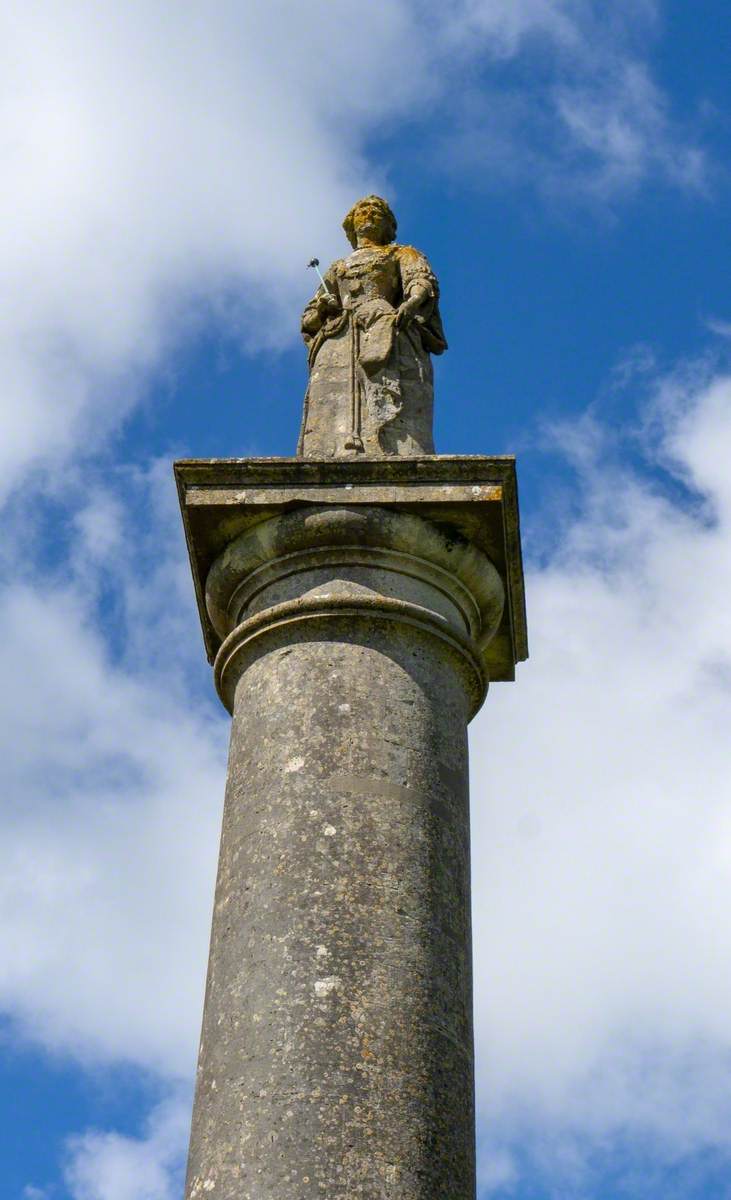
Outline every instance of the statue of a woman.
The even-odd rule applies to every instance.
[[[440,354],[447,348],[438,308],[439,286],[425,256],[412,247],[394,244],[397,223],[388,203],[374,195],[356,202],[342,224],[354,253],[333,263],[324,276],[325,287],[320,288],[303,313],[302,330],[307,349],[310,373],[297,454],[307,457],[412,455],[433,454],[433,374],[430,354]]]

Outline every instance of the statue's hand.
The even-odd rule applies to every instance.
[[[317,303],[319,312],[323,317],[334,315],[340,312],[342,307],[338,298],[331,294],[322,293],[318,296]]]
[[[396,311],[395,324],[397,329],[405,328],[410,322],[420,307],[420,302],[416,301],[412,298],[403,302]]]

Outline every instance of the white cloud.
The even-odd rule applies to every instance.
[[[213,314],[252,346],[268,346],[292,334],[299,301],[309,286],[303,265],[315,250],[325,259],[340,250],[339,220],[357,192],[384,182],[363,154],[367,138],[407,114],[435,146],[450,143],[449,162],[461,156],[472,172],[527,177],[550,189],[563,177],[574,194],[586,189],[605,196],[658,170],[681,184],[698,182],[703,162],[674,132],[662,97],[626,40],[650,5],[625,4],[598,19],[589,0],[466,0],[451,6],[387,0],[371,12],[352,0],[334,5],[326,0],[174,5],[166,0],[135,6],[67,0],[58,5],[8,5],[0,19],[3,188],[0,197],[0,359],[4,369],[0,411],[0,479],[7,490],[28,466],[94,450],[132,407],[161,356]],[[496,100],[489,67],[510,58],[526,66],[521,87]],[[476,64],[488,65],[482,84],[474,85]]]
[[[189,1130],[190,1104],[186,1097],[175,1096],[157,1107],[149,1118],[145,1137],[131,1138],[114,1133],[92,1130],[70,1140],[67,1147],[68,1153],[65,1180],[73,1200],[178,1200],[182,1192],[183,1177],[182,1164]]]
[[[171,479],[166,490],[170,505],[161,505],[159,466],[148,473],[123,477],[126,504],[149,508],[146,526],[119,522],[119,495],[104,497],[96,524],[82,508],[78,523],[85,532],[57,572],[7,584],[0,594],[4,636],[0,652],[0,671],[12,684],[0,696],[0,751],[5,765],[2,831],[4,868],[0,888],[0,1004],[25,1036],[88,1061],[126,1060],[182,1078],[192,1069],[199,1023],[224,775],[226,721],[199,690],[205,667],[185,568]],[[105,639],[96,627],[102,610],[109,625]]]
[[[502,1131],[486,1154],[504,1153],[518,1130],[531,1128],[546,1160],[550,1143],[566,1151],[572,1137],[641,1136],[669,1160],[709,1145],[730,1151],[728,1077],[731,1060],[731,937],[727,917],[731,896],[731,788],[728,775],[728,730],[731,726],[731,495],[727,466],[731,445],[731,378],[720,377],[687,393],[688,380],[668,380],[660,389],[644,447],[656,465],[671,470],[697,493],[695,500],[660,488],[656,477],[639,475],[621,456],[622,447],[599,424],[572,441],[580,476],[579,516],[569,523],[546,568],[528,573],[528,608],[532,655],[512,688],[495,688],[472,731],[477,989],[481,1099],[486,1130]],[[556,1157],[551,1171],[563,1196]]]

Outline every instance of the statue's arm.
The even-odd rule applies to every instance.
[[[413,317],[419,314],[427,315],[438,299],[438,283],[425,256],[411,246],[402,246],[399,253],[399,265],[401,277],[403,299],[398,309],[396,320],[397,327],[401,327],[409,323]]]
[[[412,286],[408,294],[398,308],[396,316],[396,327],[400,328],[407,323],[423,309],[432,298],[430,291],[424,284],[417,283]]]
[[[342,308],[335,274],[331,267],[326,273],[324,277],[330,296],[320,287],[315,295],[305,308],[302,316],[301,327],[305,341],[314,337],[320,330],[327,319],[332,316],[341,312]]]

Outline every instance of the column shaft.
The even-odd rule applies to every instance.
[[[276,631],[264,640],[236,686],[225,809],[186,1196],[191,1200],[299,1200],[367,1197],[371,1200],[469,1200],[475,1193],[467,754],[466,733],[470,702],[452,647],[422,627],[333,615],[325,621]]]

